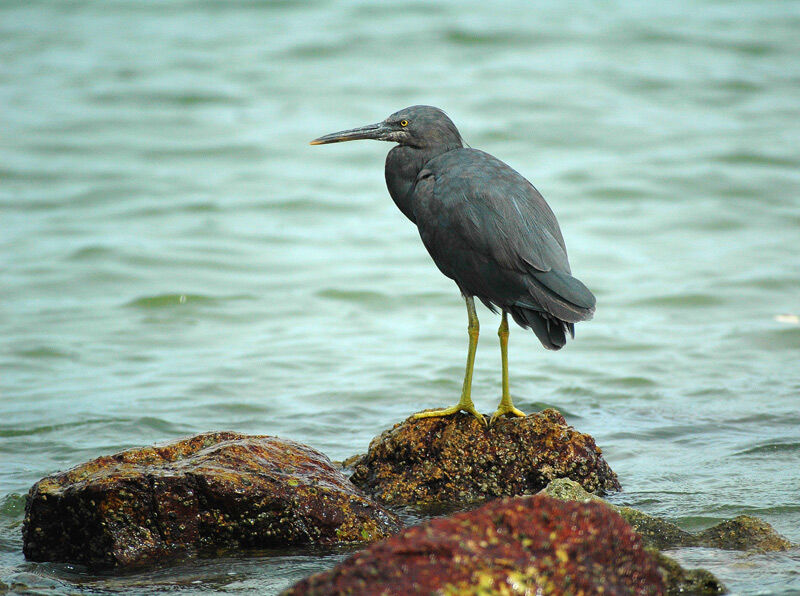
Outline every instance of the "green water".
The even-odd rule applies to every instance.
[[[470,145],[494,153],[535,182],[559,217],[575,272],[599,298],[595,321],[578,325],[576,340],[558,354],[544,351],[532,333],[511,329],[511,393],[524,411],[556,406],[575,427],[594,436],[625,488],[613,498],[695,530],[744,512],[760,516],[800,543],[800,323],[800,294],[800,5],[796,2],[632,2],[568,3],[124,1],[0,2],[0,582],[34,593],[275,592],[309,573],[329,567],[346,555],[303,551],[245,555],[117,577],[99,577],[71,566],[24,562],[20,532],[25,491],[40,477],[116,450],[215,429],[279,435],[307,443],[338,459],[365,450],[372,436],[416,410],[456,402],[466,348],[466,313],[454,284],[437,272],[411,225],[388,198],[381,169],[389,144],[370,142],[311,148],[306,142],[327,132],[373,122],[404,106],[426,102],[446,109]],[[686,548],[677,558],[712,570],[737,594],[800,593],[800,550],[766,556]],[[473,393],[480,410],[493,412],[500,390],[497,318],[481,308],[482,333]]]

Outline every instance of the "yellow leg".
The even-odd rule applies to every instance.
[[[475,408],[471,396],[471,387],[475,356],[478,341],[479,331],[479,324],[475,308],[473,297],[467,297],[466,302],[469,324],[468,322],[469,345],[466,369],[460,401],[455,405],[445,409],[439,410],[420,412],[413,415],[414,418],[420,418],[437,417],[450,415],[460,411],[465,411],[473,415],[484,424],[487,424],[484,418]]]
[[[507,349],[508,345],[509,330],[506,311],[503,311],[501,323],[498,331],[498,335],[500,339],[502,372],[502,396],[498,408],[491,418],[490,425],[494,423],[496,419],[504,415],[509,415],[521,417],[525,417],[525,414],[513,406],[509,390],[508,361]]]

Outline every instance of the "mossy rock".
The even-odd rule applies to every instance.
[[[649,546],[659,549],[698,546],[730,550],[744,550],[762,552],[783,551],[793,547],[792,543],[775,531],[771,525],[755,517],[744,515],[724,521],[698,533],[691,533],[666,520],[646,514],[633,508],[608,504],[630,523],[634,529],[642,535]],[[586,502],[593,500],[604,502],[601,498],[586,491],[577,483],[568,479],[556,479],[540,492],[549,496],[563,500]]]

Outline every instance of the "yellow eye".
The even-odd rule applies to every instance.
[[[402,127],[406,127],[409,123],[408,120],[402,120],[400,123],[400,124]]]

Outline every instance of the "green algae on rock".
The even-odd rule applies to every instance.
[[[704,569],[685,569],[675,560],[659,552],[655,549],[650,549],[657,558],[660,569],[666,585],[665,596],[715,596],[728,593],[726,587],[711,573]]]
[[[147,564],[208,549],[281,546],[309,544],[326,545],[372,541],[391,535],[401,528],[397,518],[363,495],[333,466],[326,456],[302,444],[267,436],[249,436],[231,432],[211,432],[165,445],[133,449],[99,458],[40,480],[29,491],[23,528],[24,554],[29,560],[73,562],[96,567],[121,567]]]
[[[665,593],[664,575],[656,555],[645,548],[641,539],[619,515],[602,503],[579,503],[562,501],[541,495],[496,500],[472,511],[434,520],[408,529],[351,557],[333,569],[307,578],[285,592],[284,596],[307,596],[337,594],[365,595],[452,594],[464,595],[551,594],[620,594],[659,595]]]
[[[723,522],[695,534],[685,531],[674,524],[663,519],[648,515],[633,508],[606,503],[621,515],[637,532],[641,534],[648,545],[658,549],[665,549],[679,547],[699,546],[729,550],[749,550],[761,552],[783,551],[793,547],[792,543],[776,532],[771,525],[755,517],[744,515]],[[541,493],[562,500],[582,502],[593,500],[605,502],[598,497],[585,491],[579,484],[568,479],[558,479],[551,482]]]
[[[577,481],[587,490],[600,493],[621,489],[617,477],[603,458],[592,437],[569,427],[560,412],[548,409],[522,418],[501,418],[488,430],[471,415],[460,413],[452,416],[421,419],[409,418],[373,439],[366,455],[356,460],[347,460],[348,467],[354,469],[351,481],[386,505],[425,505],[482,501],[491,498],[529,494],[539,491],[555,478],[566,477]]]
[[[668,521],[650,516],[632,508],[618,506],[608,503],[599,497],[584,490],[580,484],[568,479],[562,478],[551,481],[540,493],[560,500],[582,502],[596,501],[605,503],[619,513],[644,539],[649,546],[659,549],[686,545],[693,539],[692,535]]]
[[[732,550],[743,550],[761,552],[787,551],[794,546],[791,542],[776,532],[770,524],[758,518],[747,515],[740,515],[733,519],[721,522],[696,534],[697,546],[710,546],[721,549]]]

